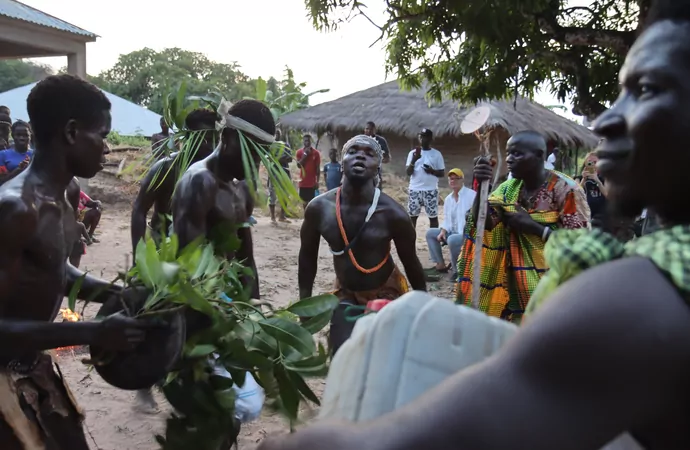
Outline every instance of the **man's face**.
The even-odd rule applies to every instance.
[[[597,150],[599,173],[607,179],[608,196],[620,214],[631,217],[636,216],[645,207],[651,207],[661,213],[684,207],[678,204],[680,193],[686,190],[687,169],[690,164],[690,153],[684,147],[690,139],[690,107],[690,32],[687,25],[679,25],[667,21],[654,24],[641,35],[628,54],[620,73],[621,92],[616,102],[595,121],[594,131],[603,138]]]
[[[454,190],[462,188],[464,182],[464,178],[460,177],[455,174],[451,174],[448,178],[450,188]]]
[[[0,138],[2,138],[6,140],[9,138],[11,131],[11,126],[8,124],[3,123],[1,124],[0,125]]]
[[[530,145],[529,140],[511,137],[507,143],[507,156],[506,161],[508,170],[512,173],[513,177],[517,179],[522,179],[531,177],[544,167],[543,154],[541,150],[537,149]]]
[[[12,137],[14,141],[15,147],[18,151],[26,151],[28,148],[30,140],[30,134],[27,126],[19,125],[14,127],[16,128],[12,134]]]
[[[378,174],[379,158],[377,151],[370,147],[361,145],[354,145],[347,150],[343,160],[343,171],[347,179],[351,182],[357,185],[361,185],[366,182],[370,182]]]
[[[430,147],[432,139],[431,136],[427,135],[419,135],[419,139],[420,145],[424,148]]]
[[[311,148],[311,139],[309,136],[305,136],[304,138],[303,136],[303,147],[306,148]]]
[[[365,128],[364,133],[368,136],[375,136],[376,132],[376,127],[368,124]]]
[[[337,159],[337,150],[333,149],[332,149],[329,154],[330,158],[332,161],[336,161]]]
[[[105,151],[108,151],[106,139],[111,130],[111,116],[110,111],[105,110],[101,112],[100,117],[94,125],[87,127],[82,124],[73,122],[71,126],[68,124],[68,132],[70,145],[66,153],[67,162],[74,176],[85,178],[91,178],[104,168],[102,163]]]
[[[199,142],[198,148],[195,159],[203,159],[212,153],[218,141],[218,132],[216,131],[214,123],[208,123],[202,124],[192,129],[191,128],[193,142]]]
[[[164,118],[161,118],[160,122],[160,126],[163,134],[167,134],[169,132],[169,128]]]

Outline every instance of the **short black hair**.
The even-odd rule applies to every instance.
[[[22,120],[17,120],[12,124],[11,129],[12,133],[14,133],[18,127],[23,126],[27,128],[27,130],[31,130],[31,128],[28,123]]]
[[[263,103],[257,100],[249,99],[245,99],[236,103],[229,109],[228,114],[241,119],[254,125],[272,136],[275,136],[276,128],[275,120],[269,108]]]
[[[11,112],[9,107],[4,105],[0,105],[0,112],[1,114],[5,114],[9,116],[11,115]],[[5,111],[7,112],[2,112]]]
[[[376,126],[374,122],[372,121],[368,121],[366,125],[370,127],[375,128]]]
[[[197,108],[190,112],[185,119],[185,126],[190,130],[200,130],[208,127],[209,125],[215,129],[215,123],[220,120],[220,116],[216,112],[206,108]]]
[[[0,113],[0,123],[8,124],[11,125],[12,123],[11,117],[7,114],[3,113]]]
[[[74,120],[87,127],[96,125],[101,118],[102,111],[110,111],[111,103],[103,92],[94,85],[76,76],[65,74],[48,77],[37,83],[31,91],[27,99],[27,110],[35,137],[37,142],[48,142],[61,132],[61,131],[70,120]]]

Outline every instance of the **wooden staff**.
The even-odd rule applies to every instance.
[[[475,243],[473,265],[473,277],[471,307],[478,310],[480,305],[481,279],[481,271],[483,240],[487,214],[488,202],[489,180],[485,180],[481,182],[479,196],[479,207],[476,228]],[[490,138],[488,134],[482,139],[480,136],[481,142],[482,156],[487,156],[489,152],[485,141]]]

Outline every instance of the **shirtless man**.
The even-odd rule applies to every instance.
[[[239,260],[244,260],[246,265],[252,269],[254,277],[246,276],[242,281],[245,286],[251,285],[251,294],[254,299],[259,299],[259,284],[253,252],[251,227],[240,226],[248,222],[254,207],[254,202],[245,180],[247,175],[243,169],[241,144],[237,129],[241,131],[245,137],[259,144],[269,144],[274,141],[275,123],[271,112],[263,103],[253,100],[243,100],[231,106],[226,117],[222,118],[225,126],[221,134],[221,142],[211,155],[191,166],[178,182],[173,198],[172,206],[174,229],[178,236],[180,250],[200,236],[204,236],[216,244],[222,245],[221,239],[230,231],[236,232],[242,243],[236,253],[226,252],[228,260],[235,257]],[[257,154],[253,161],[258,169],[260,160]]]
[[[65,450],[89,450],[81,426],[81,414],[72,401],[60,375],[54,372],[50,356],[42,351],[64,346],[98,344],[115,350],[130,349],[145,338],[137,320],[114,316],[99,322],[53,323],[63,299],[75,281],[84,274],[67,263],[75,232],[76,222],[72,208],[66,199],[65,190],[75,176],[91,178],[100,170],[105,138],[110,131],[110,102],[96,87],[78,77],[60,75],[46,78],[33,88],[27,100],[27,109],[35,129],[37,146],[33,161],[28,169],[0,187],[0,233],[4,240],[0,253],[0,418],[0,448],[7,450],[42,448]],[[83,299],[100,292],[95,300],[101,302],[122,289],[87,275],[78,294]]]
[[[690,449],[690,422],[688,382],[690,375],[690,310],[687,278],[690,248],[690,197],[686,197],[686,169],[690,163],[690,152],[683,148],[690,140],[690,29],[690,1],[686,0],[658,1],[657,20],[642,33],[628,54],[620,75],[622,90],[617,102],[597,120],[593,129],[607,140],[598,152],[598,167],[609,183],[608,201],[631,217],[646,207],[653,208],[670,229],[654,232],[662,238],[650,246],[660,250],[660,258],[628,256],[586,270],[560,287],[499,353],[480,364],[451,377],[435,389],[397,411],[373,421],[358,425],[323,423],[261,445],[259,450],[346,450],[469,449],[596,450],[627,429],[644,449]],[[662,269],[668,259],[676,262],[681,271]],[[674,154],[660,159],[660,150]],[[679,236],[669,240],[669,231]]]
[[[174,189],[179,176],[175,168],[168,173],[180,152],[171,155],[153,164],[140,184],[140,189],[133,205],[131,221],[131,234],[133,253],[139,241],[145,236],[147,227],[146,222],[148,211],[153,207],[153,212],[151,220],[151,229],[154,236],[158,235],[162,228],[167,232],[170,224],[167,218],[161,223],[161,216],[166,217],[171,214],[171,200]],[[210,110],[201,108],[190,112],[184,121],[189,131],[199,131],[206,130],[205,134],[192,163],[202,160],[211,154],[217,140],[217,134],[215,130],[215,124],[218,118],[216,113]]]
[[[301,232],[301,244],[299,256],[299,282],[300,298],[311,297],[317,269],[320,236],[326,240],[334,257],[334,266],[336,274],[336,294],[341,302],[332,319],[330,331],[330,348],[334,354],[351,333],[355,322],[346,319],[346,310],[352,305],[366,306],[368,301],[378,299],[394,300],[409,290],[407,281],[394,263],[390,254],[390,244],[394,243],[413,290],[426,291],[424,271],[416,254],[416,234],[409,217],[404,209],[393,199],[376,188],[373,181],[377,176],[383,157],[383,153],[377,141],[367,135],[359,135],[347,142],[344,147],[342,164],[344,175],[341,187],[316,198],[307,206]],[[374,214],[367,220],[368,211],[373,207]]]

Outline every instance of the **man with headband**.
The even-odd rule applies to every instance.
[[[362,424],[320,424],[260,446],[259,450],[333,450],[492,449],[569,450],[600,449],[621,433],[628,431],[628,445],[617,449],[690,449],[690,395],[687,391],[690,374],[690,203],[685,175],[690,160],[690,153],[682,146],[690,140],[690,0],[656,0],[649,14],[657,19],[642,32],[628,54],[620,73],[621,94],[615,103],[595,121],[594,131],[606,139],[598,150],[598,168],[607,179],[608,201],[621,212],[634,217],[646,206],[657,213],[663,228],[624,246],[598,230],[558,230],[548,246],[561,271],[552,266],[546,278],[556,274],[555,287],[500,352],[468,370],[457,373],[431,391],[393,413]]]
[[[320,236],[326,240],[333,255],[336,276],[335,291],[341,302],[332,319],[330,331],[330,347],[333,354],[350,335],[355,323],[351,316],[361,315],[368,301],[379,299],[395,300],[409,290],[408,282],[393,262],[390,251],[393,242],[413,290],[426,290],[424,273],[416,252],[416,235],[406,211],[393,199],[376,188],[373,181],[377,176],[383,157],[381,148],[375,139],[365,135],[359,135],[347,142],[343,149],[342,165],[344,174],[341,187],[319,196],[307,206],[301,232],[301,246],[299,256],[299,284],[300,298],[311,297],[317,270]]]

